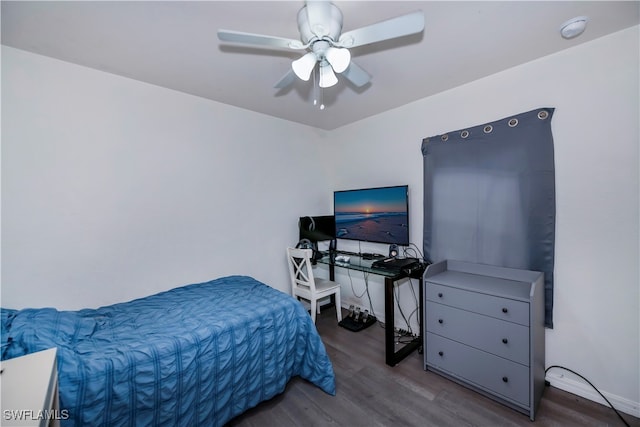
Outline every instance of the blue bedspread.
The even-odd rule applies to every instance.
[[[290,296],[246,276],[229,276],[205,283],[186,286],[133,301],[100,308],[75,311],[58,311],[52,308],[16,310],[2,309],[2,359],[10,358],[54,347],[58,347],[58,361],[60,408],[68,410],[70,419],[61,421],[63,425],[88,426],[220,426],[247,409],[282,392],[290,378],[298,375],[330,394],[335,395],[335,378],[331,363],[311,318],[301,305]]]

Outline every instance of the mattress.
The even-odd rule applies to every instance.
[[[58,347],[58,365],[60,408],[67,410],[69,417],[61,421],[62,425],[90,426],[220,426],[250,408],[283,392],[288,381],[295,376],[300,376],[329,394],[335,395],[335,379],[332,365],[311,318],[301,304],[290,296],[247,276],[229,276],[207,282],[180,287],[144,298],[94,309],[64,311],[48,308],[14,310],[2,308],[2,358],[6,359],[54,347]]]

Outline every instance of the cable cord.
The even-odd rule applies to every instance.
[[[415,292],[413,279],[409,278],[408,283],[414,298],[415,304],[415,308],[410,312],[409,316],[405,320],[407,324],[408,328],[408,331],[413,335],[413,331],[410,325],[411,325],[411,318],[418,313],[419,313],[419,305],[418,298]],[[397,303],[399,307],[399,292],[397,293],[398,296]],[[418,326],[420,322],[418,321]]]
[[[404,313],[400,304],[400,293],[399,286],[394,286],[395,299],[396,305],[398,308],[399,312],[404,320],[406,325],[407,325],[408,331],[410,333],[412,333],[410,324],[407,318]],[[395,329],[395,324],[394,327]]]
[[[369,290],[368,277],[368,273],[365,273],[364,278],[366,288],[366,292],[368,299],[369,303],[369,307],[372,315],[377,318],[373,306]]]
[[[419,304],[418,297],[415,292],[414,285],[413,287],[413,282],[411,278],[409,278],[409,282],[412,293],[414,297],[414,300],[416,305],[416,309],[414,310],[419,310]],[[420,286],[419,284],[418,282],[418,286]]]
[[[556,365],[552,365],[545,369],[545,375],[551,368],[557,368],[565,370],[579,377],[590,385],[607,403],[610,407],[622,421],[627,427],[631,427],[627,422],[606,397],[586,378],[578,373],[568,368],[562,366]]]
[[[406,257],[418,258],[418,254],[416,250],[410,247],[405,247],[403,250],[403,256]]]
[[[409,321],[411,321],[411,318],[419,312],[418,308],[415,309],[410,313],[408,317]],[[414,333],[411,330],[410,328],[410,332]],[[419,325],[419,322],[418,323]]]
[[[417,254],[419,254],[418,258],[421,260],[424,260],[424,257],[418,246],[413,243],[410,243],[410,246],[405,249],[405,253],[410,250],[414,251]]]
[[[366,280],[365,279],[365,284],[367,287],[360,295],[357,294],[354,288],[353,280],[350,273],[350,269],[347,269],[347,273],[350,281],[350,284],[353,295],[359,299],[363,297],[368,290],[368,287],[366,284]]]

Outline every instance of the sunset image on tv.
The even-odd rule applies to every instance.
[[[407,185],[397,187],[391,187],[344,191],[335,191],[334,196],[334,210],[336,226],[336,238],[385,243],[392,243],[408,245],[409,241],[407,199]]]

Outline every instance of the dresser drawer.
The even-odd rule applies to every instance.
[[[529,366],[529,328],[524,326],[433,302],[426,301],[426,330],[433,333],[511,360],[526,366]]]
[[[516,403],[528,408],[530,404],[529,393],[529,368],[516,363],[431,333],[427,333],[427,346],[425,350],[426,364],[430,367],[439,369],[452,376]]]
[[[428,282],[425,283],[425,296],[426,300],[436,302],[450,306],[470,311],[526,326],[529,326],[529,303],[485,294],[451,287]]]

